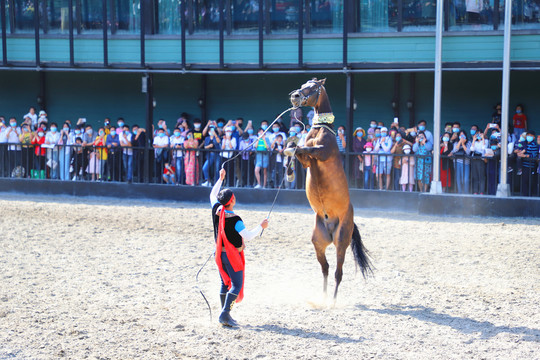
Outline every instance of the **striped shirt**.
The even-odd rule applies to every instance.
[[[530,156],[527,158],[522,158],[522,166],[529,168],[531,168],[535,167],[536,159],[538,159],[539,148],[535,141],[534,140],[532,141],[524,144],[525,150],[525,154]]]

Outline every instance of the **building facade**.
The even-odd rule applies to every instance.
[[[144,0],[0,0],[1,41],[0,84],[0,115],[22,117],[29,107],[44,108],[53,122],[84,117],[92,124],[102,123],[103,118],[123,116],[129,123],[148,124],[161,117],[173,125],[182,111],[203,119],[243,117],[255,121],[270,120],[289,106],[288,93],[312,77],[327,77],[327,88],[338,124],[348,125],[348,132],[359,126],[366,127],[371,119],[389,123],[394,116],[411,125],[421,119],[433,122],[433,80],[435,49],[435,0]],[[504,0],[446,0],[444,10],[442,122],[457,121],[468,125],[489,123],[495,104],[500,101],[503,39]],[[523,103],[532,127],[538,123],[540,70],[540,0],[517,0],[512,3],[511,104]]]

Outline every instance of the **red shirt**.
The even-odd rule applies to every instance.
[[[44,148],[40,146],[36,146],[35,149],[35,155],[38,156],[45,156],[46,154],[46,148]],[[45,140],[45,136],[42,137],[38,139],[37,135],[32,141],[31,144],[37,145],[41,145],[44,144]]]
[[[175,168],[174,166],[170,166],[171,171],[168,170],[168,168],[164,168],[164,175],[171,175],[175,174]]]
[[[526,129],[527,125],[527,119],[526,115],[522,113],[518,114],[516,113],[513,117],[513,124],[514,128],[525,129]]]

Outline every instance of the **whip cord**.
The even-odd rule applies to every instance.
[[[198,282],[198,277],[200,273],[206,265],[210,259],[213,255],[213,253],[209,255],[209,256],[199,270],[196,275],[196,286],[195,286],[205,301],[207,305],[209,311],[210,321],[212,321],[212,312],[211,307],[208,301],[203,292],[199,287],[198,285],[199,281]]]

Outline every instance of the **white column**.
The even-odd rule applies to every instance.
[[[433,151],[433,179],[431,184],[430,193],[433,194],[438,194],[442,193],[442,187],[440,179],[440,135],[441,113],[442,72],[442,43],[443,21],[443,0],[437,0],[436,16],[435,59],[434,88],[434,127],[433,136],[434,140]]]
[[[505,5],[504,34],[503,68],[502,91],[501,116],[501,151],[500,182],[497,188],[497,197],[506,197],[510,196],[510,188],[507,182],[507,169],[508,147],[508,125],[510,81],[510,62],[511,40],[511,22],[512,0],[506,0]]]

